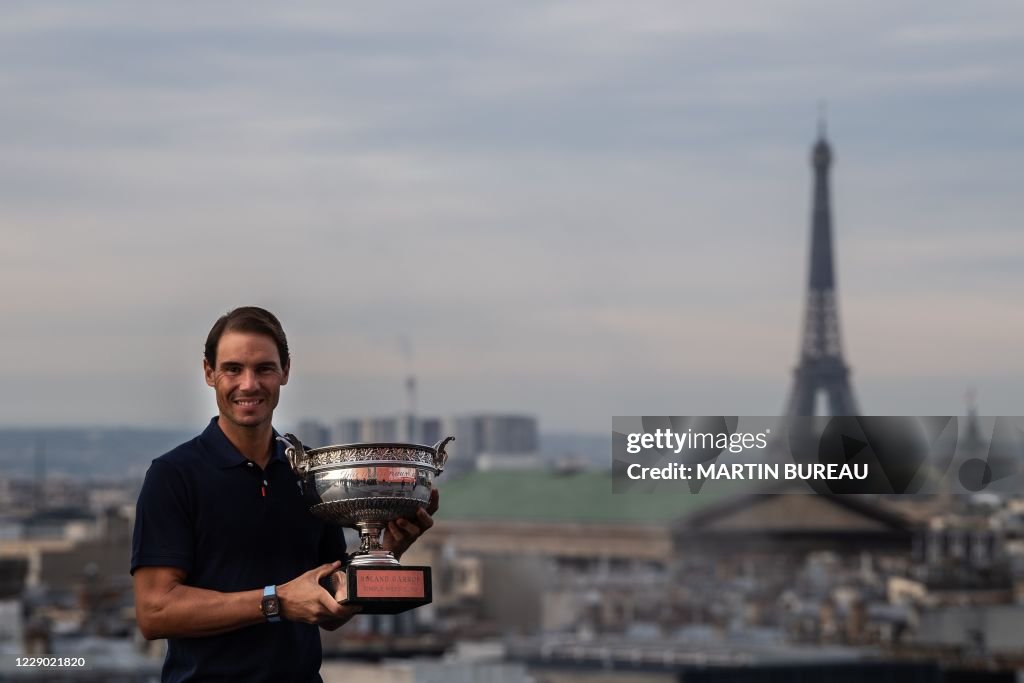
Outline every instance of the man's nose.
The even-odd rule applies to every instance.
[[[240,389],[244,391],[249,390],[254,390],[258,388],[257,374],[256,374],[255,370],[248,369],[242,371],[240,379]]]

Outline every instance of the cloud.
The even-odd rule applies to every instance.
[[[195,344],[216,316],[239,303],[258,302],[280,312],[303,355],[307,377],[354,378],[384,406],[391,392],[369,388],[396,374],[398,336],[414,338],[419,372],[458,396],[450,406],[516,401],[555,424],[587,424],[587,416],[670,400],[676,386],[695,403],[703,390],[719,406],[748,382],[756,405],[782,405],[797,347],[806,264],[815,101],[827,98],[837,158],[833,179],[843,331],[859,377],[995,375],[1022,371],[1006,319],[1021,316],[1010,293],[1021,290],[1017,233],[1021,49],[1017,6],[998,2],[982,13],[953,3],[700,3],[533,2],[486,6],[453,1],[367,7],[323,2],[300,6],[213,3],[200,13],[183,6],[115,2],[23,4],[12,7],[0,29],[0,98],[0,288],[19,293],[0,300],[0,314],[11,329],[0,373],[31,392],[30,377],[67,378],[66,401],[48,417],[68,420],[104,373],[154,376],[195,356]],[[123,413],[158,421],[187,398],[179,388]],[[6,420],[36,420],[43,396],[9,407]],[[951,315],[965,323],[946,333]],[[928,412],[926,400],[905,412]]]

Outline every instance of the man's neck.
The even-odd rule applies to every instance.
[[[251,460],[264,469],[268,465],[272,451],[272,438],[273,432],[272,427],[269,423],[251,428],[240,427],[221,416],[218,420],[218,425],[228,439],[242,455]]]

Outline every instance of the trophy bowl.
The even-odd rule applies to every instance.
[[[293,470],[300,479],[311,513],[322,520],[339,525],[359,529],[361,547],[349,557],[349,564],[355,566],[397,566],[399,561],[382,547],[380,539],[389,522],[402,518],[414,519],[419,508],[428,505],[435,478],[443,471],[448,458],[445,448],[454,437],[447,437],[433,446],[407,443],[355,443],[306,449],[296,437],[289,434],[278,438],[286,444],[285,453]]]

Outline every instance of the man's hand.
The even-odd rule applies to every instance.
[[[439,493],[436,488],[431,491],[430,499],[426,508],[420,507],[417,511],[415,519],[411,520],[403,518],[390,522],[382,537],[382,544],[385,550],[391,551],[397,560],[406,551],[419,536],[433,526],[432,515],[439,509]]]
[[[289,582],[279,586],[277,590],[281,608],[281,616],[288,620],[322,625],[330,630],[336,629],[361,611],[361,607],[341,605],[331,594],[320,585],[320,580],[341,569],[341,561],[336,561],[310,570]]]

